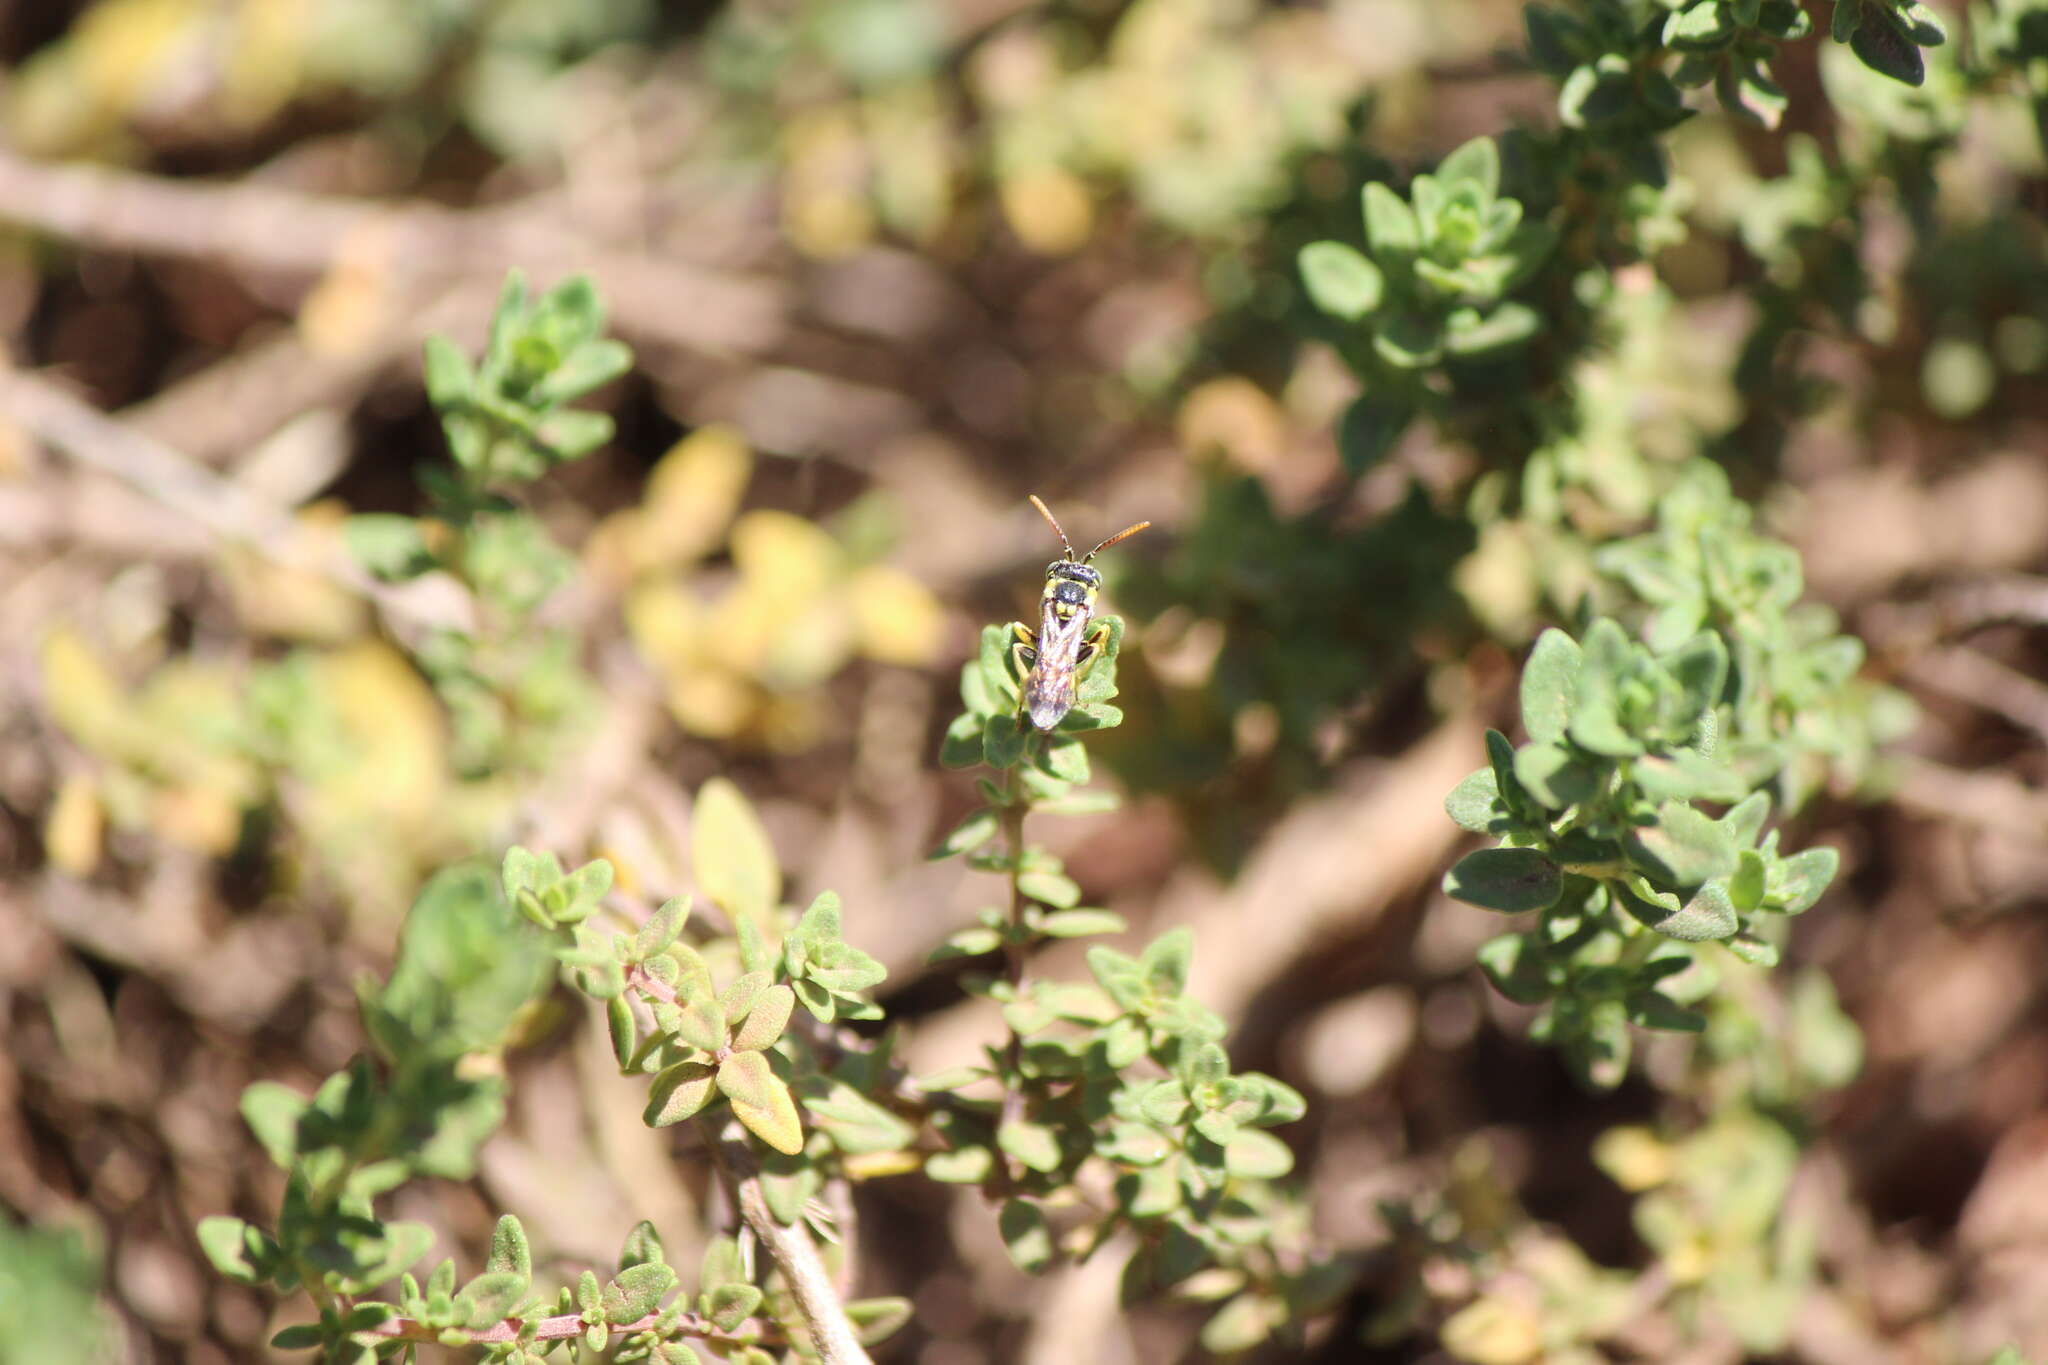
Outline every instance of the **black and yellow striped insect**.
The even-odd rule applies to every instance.
[[[1091,628],[1102,578],[1090,563],[1098,553],[1149,527],[1149,519],[1128,527],[1100,543],[1085,556],[1077,556],[1063,529],[1043,502],[1034,494],[1029,499],[1060,538],[1066,554],[1046,567],[1039,628],[1035,633],[1022,623],[1015,624],[1017,659],[1026,671],[1020,702],[1022,711],[1040,731],[1051,731],[1074,705],[1077,680],[1097,653],[1100,632]]]

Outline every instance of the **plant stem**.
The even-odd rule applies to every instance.
[[[751,1317],[729,1332],[718,1329],[710,1320],[696,1313],[684,1313],[677,1321],[682,1333],[706,1342],[722,1345],[757,1345],[775,1340],[763,1324]],[[395,1340],[438,1342],[444,1329],[407,1318],[393,1318],[369,1329],[364,1335]],[[535,1341],[562,1340],[581,1336],[589,1326],[578,1314],[561,1314],[533,1320]],[[495,1344],[518,1341],[527,1320],[512,1318],[467,1333],[471,1344]],[[613,1336],[623,1337],[652,1329],[661,1316],[652,1312],[633,1322],[607,1328]]]
[[[1029,809],[1015,779],[1013,768],[1005,772],[1005,803],[1001,811],[1001,829],[1007,863],[1010,894],[1007,931],[1004,937],[1004,977],[1013,1001],[1019,998],[1028,977],[1028,953],[1023,938],[1025,912],[1028,902],[1021,888],[1021,862],[1024,850],[1023,825]],[[1005,1085],[1000,1122],[1006,1125],[1023,1118],[1025,1101],[1022,1084],[1023,1038],[1007,1021],[1008,1037],[1005,1052],[1005,1067],[1013,1083]],[[1021,1163],[1006,1155],[1003,1167],[1010,1182],[1021,1180]]]
[[[721,1140],[710,1145],[721,1175],[732,1191],[743,1218],[781,1272],[808,1327],[822,1365],[873,1365],[855,1332],[815,1244],[801,1222],[791,1227],[780,1223],[770,1209],[761,1186],[758,1164],[744,1142]]]

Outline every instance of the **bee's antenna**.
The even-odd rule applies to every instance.
[[[1084,563],[1091,561],[1100,552],[1144,530],[1152,524],[1148,519],[1130,526],[1098,544],[1084,559]]]
[[[1069,560],[1075,560],[1075,552],[1064,531],[1048,508],[1034,493],[1028,498],[1060,538],[1065,549],[1065,557]]]

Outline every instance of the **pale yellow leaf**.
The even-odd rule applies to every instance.
[[[44,845],[49,862],[60,871],[80,877],[89,875],[98,864],[102,854],[105,819],[96,784],[84,774],[75,773],[65,777],[45,822]]]
[[[701,890],[731,914],[749,916],[764,927],[769,913],[779,904],[783,876],[774,847],[752,806],[736,785],[721,776],[707,781],[697,794],[692,823],[692,856],[694,876]]]
[[[875,564],[856,571],[848,588],[861,654],[880,662],[911,667],[925,667],[935,659],[943,639],[944,613],[936,599],[917,580],[899,570]]]

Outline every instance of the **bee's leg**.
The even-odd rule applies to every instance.
[[[1099,641],[1109,633],[1108,623],[1099,621],[1093,624],[1084,636],[1076,656],[1076,678],[1084,676],[1099,652]]]
[[[1013,623],[1014,639],[1012,645],[1023,671],[1028,671],[1035,665],[1037,653],[1037,639],[1035,633],[1028,627],[1021,623]]]

